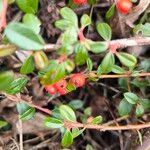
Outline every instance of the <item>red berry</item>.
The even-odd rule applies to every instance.
[[[53,85],[47,85],[46,87],[45,85],[45,89],[49,94],[53,95],[57,92],[55,86]]]
[[[75,74],[71,76],[70,82],[76,86],[77,87],[81,87],[85,85],[85,76],[82,74]]]
[[[67,90],[66,89],[62,89],[57,92],[61,95],[63,95],[67,94]]]
[[[78,5],[82,4],[86,4],[87,2],[87,0],[73,0],[73,3]]]
[[[130,12],[128,11],[130,11],[132,7],[132,3],[131,0],[118,0],[116,4],[116,6],[118,10],[119,11],[123,14],[126,14]]]
[[[66,94],[67,92],[66,88],[67,86],[67,81],[64,79],[61,80],[56,83],[55,82],[55,87],[59,94],[62,95]]]

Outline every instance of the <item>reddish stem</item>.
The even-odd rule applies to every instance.
[[[8,0],[3,0],[2,4],[3,2],[2,10],[0,14],[0,30],[1,32],[2,28],[5,28],[7,23],[6,22],[6,16],[8,4]]]
[[[83,42],[85,39],[85,37],[83,33],[84,29],[85,28],[81,28],[78,33],[78,35],[80,42]]]

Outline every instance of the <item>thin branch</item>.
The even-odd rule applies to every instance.
[[[135,77],[141,77],[150,76],[150,72],[144,72],[136,74],[127,74],[129,73],[119,75],[115,74],[111,75],[107,74],[109,75],[99,75],[95,74],[95,70],[94,72],[92,72],[88,74],[85,75],[88,77],[97,77],[101,79],[110,78],[122,78]]]
[[[49,109],[43,108],[34,104],[31,100],[31,102],[28,102],[24,100],[23,99],[18,97],[14,95],[11,95],[5,94],[8,99],[15,102],[23,102],[27,104],[32,107],[36,108],[36,109],[41,111],[49,115],[52,113]]]
[[[101,131],[105,131],[108,130],[106,131],[111,130],[111,131],[120,130],[133,130],[133,129],[137,130],[145,128],[150,128],[150,122],[148,123],[135,125],[131,125],[117,126],[110,126],[100,125],[84,124],[76,122],[65,122],[64,126],[70,128],[79,128],[92,129],[96,129]]]

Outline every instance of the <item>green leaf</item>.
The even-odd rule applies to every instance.
[[[21,103],[17,103],[17,109],[19,113],[19,118],[22,120],[27,120],[32,119],[35,114],[35,108],[30,107],[30,106],[23,102],[19,102]]]
[[[23,74],[28,74],[33,72],[35,68],[34,61],[34,59],[32,55],[28,57],[23,64],[20,70],[20,73]]]
[[[88,0],[88,4],[92,5],[96,4],[97,0]]]
[[[81,134],[82,134],[85,129],[86,128],[84,128],[80,130],[78,129],[80,128],[75,128],[73,129],[72,130],[72,134],[73,138],[75,138]]]
[[[144,24],[139,24],[136,26],[134,28],[133,32],[137,34],[141,33],[143,36],[148,37],[150,36],[150,23],[146,23],[143,25]]]
[[[70,82],[68,82],[67,87],[67,93],[71,92],[75,90],[76,90],[76,89],[75,85]]]
[[[117,56],[121,63],[124,65],[128,67],[134,67],[136,65],[137,61],[137,58],[136,60],[135,56],[132,55],[127,53],[122,52],[118,52],[120,53],[117,53]]]
[[[81,27],[84,28],[89,25],[91,24],[91,18],[86,14],[84,14],[81,18]]]
[[[42,83],[45,84],[51,84],[55,83],[61,79],[65,77],[66,73],[65,66],[64,64],[56,64],[58,65],[54,64],[53,64],[49,71],[43,76]],[[57,66],[57,70],[56,68]]]
[[[141,117],[144,113],[144,109],[143,105],[137,105],[136,110],[136,115],[137,117]]]
[[[135,78],[131,83],[135,86],[142,89],[142,88],[146,88],[147,87],[150,85],[148,81],[148,80],[143,79]]]
[[[88,54],[86,49],[83,45],[79,44],[77,46],[76,44],[75,50],[75,54],[76,52],[75,57],[75,62],[77,65],[81,65],[85,64],[88,58]]]
[[[9,86],[12,81],[13,81],[14,77],[14,73],[11,71],[4,71],[6,72],[1,72],[0,75],[0,91],[6,90]]]
[[[71,9],[67,7],[63,7],[60,11],[61,16],[65,19],[68,20],[73,23],[76,28],[78,25],[78,19],[76,13],[73,13],[75,12]]]
[[[8,123],[6,121],[2,120],[0,120],[0,129],[8,125]]]
[[[79,100],[72,100],[71,103],[70,101],[68,105],[72,108],[76,110],[77,109],[81,109],[83,106],[83,101]]]
[[[150,59],[145,59],[145,57],[143,61],[141,61],[139,68],[141,70],[145,71],[146,72],[150,72]]]
[[[130,92],[126,92],[125,94],[124,92],[124,96],[127,101],[131,104],[136,104],[138,102],[139,98],[136,94]]]
[[[76,121],[76,116],[74,112],[69,106],[65,105],[61,105],[59,108],[60,113],[63,117],[65,120],[72,121]]]
[[[150,99],[142,99],[139,101],[141,105],[142,105],[144,109],[149,110],[150,110]]]
[[[61,120],[54,118],[50,117],[46,117],[44,121],[45,126],[49,128],[61,128],[64,124]]]
[[[115,62],[114,53],[113,55],[110,51],[109,53],[107,53],[105,57],[103,59],[101,63],[98,68],[97,72],[98,74],[107,73],[111,72],[114,66]]]
[[[112,32],[110,26],[106,23],[99,23],[97,26],[97,30],[98,32],[104,40],[110,40],[112,36]]]
[[[77,31],[74,27],[69,27],[71,28],[67,28],[67,29],[61,36],[62,45],[64,46],[68,46],[75,43],[76,41],[77,43],[77,36],[78,38]]]
[[[73,138],[72,133],[68,130],[66,130],[65,134],[64,134],[62,139],[61,144],[63,147],[69,147],[73,142]]]
[[[112,4],[112,5],[106,13],[106,16],[105,17],[107,21],[113,17],[115,13],[115,4]]]
[[[6,90],[7,93],[10,94],[16,94],[22,91],[26,85],[28,80],[26,79],[28,78],[22,77],[19,78],[10,83],[10,85]]]
[[[25,50],[40,50],[44,48],[44,42],[41,36],[37,34],[25,25],[21,23],[11,23],[5,28],[5,32],[6,36],[10,42]]]
[[[62,30],[65,30],[69,28],[70,27],[74,26],[74,23],[69,20],[62,19],[57,21],[56,20],[55,25],[56,27]]]
[[[112,72],[117,74],[121,74],[125,73],[125,70],[122,68],[116,65],[114,65],[112,71]]]
[[[17,50],[17,47],[13,45],[1,45],[0,48],[0,57],[3,57],[11,55]]]
[[[127,101],[125,99],[121,100],[121,101],[118,108],[119,114],[120,116],[124,116],[129,114],[131,112],[132,108],[132,104],[131,104]]]
[[[92,71],[93,67],[93,63],[91,59],[89,57],[87,60],[87,67],[88,71]]]
[[[36,13],[38,9],[38,0],[16,0],[16,2],[18,6],[23,12],[28,13]]]
[[[101,117],[103,116],[98,116],[94,118],[93,119],[91,123],[95,125],[102,123],[103,118]]]
[[[39,19],[37,18],[38,17],[32,14],[25,14],[23,17],[23,23],[29,28],[37,34],[40,32],[40,27],[41,23]]]
[[[90,45],[90,51],[93,51],[91,52],[98,54],[96,53],[101,53],[106,51],[108,48],[108,44],[107,44],[103,42],[92,42]]]
[[[70,73],[74,70],[75,66],[74,62],[70,59],[68,59],[64,62],[65,70],[69,73]]]
[[[84,109],[84,113],[86,116],[90,116],[92,113],[92,111],[91,107],[86,107],[88,108]]]

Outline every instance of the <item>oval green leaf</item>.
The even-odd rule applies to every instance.
[[[121,52],[120,52],[116,54],[118,58],[122,64],[128,67],[134,67],[136,65],[137,61],[137,58],[136,60],[135,56],[132,55],[127,53]]]
[[[112,36],[112,31],[110,26],[106,23],[99,23],[97,26],[97,30],[98,32],[104,40],[110,40]]]
[[[6,36],[10,42],[25,50],[40,50],[44,48],[44,42],[41,36],[37,34],[32,30],[25,25],[21,23],[11,23],[5,28],[5,32]]]
[[[44,121],[45,126],[49,128],[61,128],[64,124],[61,120],[54,118],[50,117],[46,117]]]
[[[63,117],[65,120],[74,121],[76,121],[76,116],[74,112],[69,106],[65,105],[61,105],[59,108],[60,113]]]

